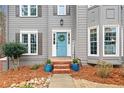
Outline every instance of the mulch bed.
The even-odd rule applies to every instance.
[[[51,75],[52,74],[44,72],[43,68],[43,64],[42,66],[39,66],[41,67],[36,70],[31,70],[30,67],[22,66],[24,67],[20,67],[18,68],[20,69],[16,70],[11,69],[6,72],[4,72],[0,73],[0,87],[8,87],[12,84],[15,83],[19,83],[23,81],[27,81],[36,77],[36,78],[41,77],[47,77]]]
[[[81,71],[76,72],[72,72],[72,77],[76,78],[77,79],[84,79],[95,82],[99,83],[108,84],[120,85],[124,85],[124,76],[122,74],[122,69],[118,67],[114,67],[112,71],[109,76],[110,77],[104,78],[99,77],[96,73],[97,69],[94,67],[89,65],[87,66],[82,66],[80,70]]]
[[[44,68],[42,64],[40,67],[41,68],[36,69],[38,70],[33,70],[29,69],[32,67],[22,66],[24,67],[20,67],[18,68],[20,69],[16,70],[11,69],[6,72],[4,72],[0,73],[0,87],[8,87],[12,84],[15,83],[19,83],[25,81],[27,81],[36,77],[36,78],[41,77],[47,77],[51,75],[52,75],[52,73],[48,73],[44,72],[43,68]],[[97,71],[95,67],[88,65],[86,66],[82,66],[78,72],[71,71],[72,77],[78,79],[84,79],[95,82],[99,83],[108,84],[120,85],[124,85],[124,76],[122,74],[122,69],[118,67],[113,68],[112,72],[111,73],[108,78],[102,78],[97,75],[96,72]]]

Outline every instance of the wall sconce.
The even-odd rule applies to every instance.
[[[63,22],[64,22],[62,18],[60,21],[60,25],[63,26]]]

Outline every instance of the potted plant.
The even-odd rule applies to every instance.
[[[53,65],[52,67],[51,60],[49,58],[46,63],[44,68],[45,72],[51,72],[53,69]]]
[[[71,65],[71,69],[75,71],[79,71],[80,67],[79,65],[80,61],[80,59],[76,58],[74,58]]]

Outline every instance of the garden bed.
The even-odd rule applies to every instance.
[[[28,81],[35,78],[49,77],[51,74],[49,73],[45,73],[43,69],[43,65],[41,66],[36,70],[31,70],[31,68],[30,67],[22,66],[24,67],[19,67],[18,70],[15,70],[11,69],[6,72],[1,72],[0,75],[0,87],[8,87],[12,85],[10,84],[16,83],[16,84],[20,83],[24,81]]]
[[[122,69],[118,67],[114,67],[112,70],[112,71],[108,77],[107,78],[103,78],[99,77],[96,73],[97,69],[93,66],[88,66],[90,65],[86,66],[82,66],[80,70],[81,71],[76,72],[72,72],[72,77],[76,79],[84,79],[95,82],[99,83],[108,84],[120,85],[124,85],[124,76],[122,74]]]

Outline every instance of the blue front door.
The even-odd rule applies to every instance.
[[[67,56],[67,32],[57,32],[56,35],[57,33],[56,37],[57,36],[56,48],[56,52],[57,56]]]

